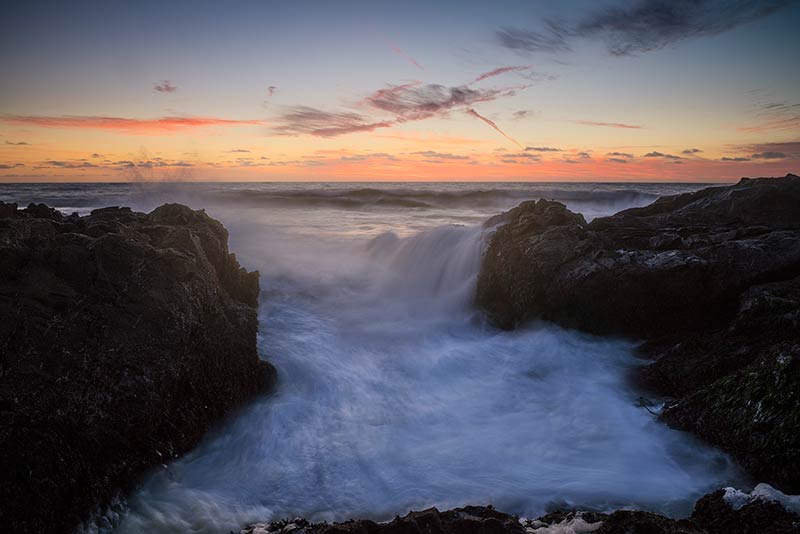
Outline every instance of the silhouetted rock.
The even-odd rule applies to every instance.
[[[500,512],[491,507],[469,506],[441,512],[434,508],[408,514],[385,523],[379,523],[369,520],[351,520],[340,523],[311,523],[303,518],[252,524],[241,530],[240,534],[510,534],[780,534],[800,534],[800,517],[775,499],[787,498],[767,485],[757,487],[750,495],[729,488],[706,495],[697,502],[692,517],[685,519],[674,519],[650,512],[623,510],[607,513],[573,510],[557,511],[535,519],[524,519]]]
[[[526,320],[541,318],[594,333],[647,338],[701,330],[725,322],[734,311],[739,293],[752,285],[800,276],[800,178],[792,175],[777,179],[744,179],[734,186],[710,188],[694,193],[661,198],[649,206],[626,210],[610,217],[596,219],[589,224],[560,203],[544,200],[523,203],[509,212],[486,222],[499,225],[491,238],[484,257],[477,288],[476,302],[486,310],[492,323],[509,329]]]
[[[506,329],[537,317],[598,334],[613,334],[648,340],[640,351],[656,361],[641,371],[640,382],[652,391],[677,400],[668,404],[662,416],[669,424],[690,431],[729,452],[756,477],[792,491],[800,490],[800,279],[800,177],[789,175],[783,178],[742,179],[738,184],[663,198],[646,207],[626,210],[588,223],[561,204],[544,200],[529,202],[486,222],[488,226],[498,225],[487,247],[478,281],[476,300],[494,323]]]
[[[256,351],[258,274],[245,271],[227,248],[228,231],[204,213],[176,204],[162,206],[149,214],[136,213],[127,208],[104,208],[86,217],[65,216],[41,203],[18,211],[14,205],[0,203],[0,471],[0,524],[9,532],[62,531],[75,526],[88,512],[134,482],[144,472],[190,449],[216,420],[262,390],[274,377],[274,368],[259,359]]]
[[[738,505],[732,504],[725,496],[734,493],[741,493],[729,488],[725,490],[718,490],[703,497],[696,503],[691,519],[710,534],[800,534],[800,516],[784,507],[780,502],[764,497],[753,497]]]

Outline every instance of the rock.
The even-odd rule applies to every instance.
[[[662,198],[647,207],[628,210],[587,223],[560,203],[544,200],[527,202],[488,223],[499,224],[486,249],[478,281],[476,300],[494,324],[507,329],[531,319],[543,319],[598,334],[613,334],[647,339],[696,331],[723,324],[734,311],[739,293],[754,284],[783,280],[800,274],[800,177],[789,175],[776,179],[744,179],[734,186],[710,188],[694,193]]]
[[[668,424],[691,432],[731,453],[751,474],[789,491],[800,491],[800,229],[800,177],[790,174],[783,178],[743,179],[734,186],[708,188],[697,192],[661,198],[648,207],[626,210],[588,223],[561,204],[544,200],[528,202],[486,223],[497,227],[487,247],[478,281],[476,301],[498,327],[511,328],[530,319],[543,319],[598,334],[611,334],[646,340],[639,351],[655,361],[640,371],[639,383],[659,395],[673,398],[661,415]]]
[[[768,534],[800,534],[800,516],[782,506],[779,502],[766,498],[756,498],[750,499],[740,507],[733,507],[725,497],[732,489],[719,490],[703,497],[696,503],[691,519],[710,534],[749,534],[753,533]]]
[[[86,217],[66,216],[42,204],[21,209],[0,202],[0,407],[0,523],[11,532],[68,530],[121,490],[128,489],[145,471],[191,449],[214,422],[261,391],[274,379],[274,368],[260,360],[256,352],[258,273],[247,273],[228,250],[225,227],[204,213],[178,205],[165,205],[146,215],[126,208],[104,208]]]
[[[557,511],[532,520],[521,520],[517,517],[496,510],[490,506],[469,506],[441,512],[434,508],[408,514],[380,524],[370,520],[351,520],[340,523],[313,523],[300,519],[252,524],[241,530],[241,534],[262,534],[283,532],[288,525],[296,525],[297,531],[309,534],[590,534],[797,534],[800,527],[800,516],[783,506],[780,501],[790,499],[765,485],[760,485],[750,494],[743,494],[731,488],[722,489],[702,497],[697,503],[690,518],[676,519],[645,511],[623,510],[607,513],[575,510]],[[731,491],[745,496],[741,505],[733,506],[728,502]]]

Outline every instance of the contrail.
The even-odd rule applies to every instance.
[[[469,114],[483,121],[494,129],[506,138],[516,144],[519,148],[524,149],[523,145],[508,135],[502,130],[498,127],[496,123],[489,119],[481,115],[471,108],[469,108],[465,111]]]

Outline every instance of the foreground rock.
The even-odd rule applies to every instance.
[[[91,509],[126,488],[147,469],[166,462],[193,447],[208,428],[230,410],[264,389],[275,373],[270,364],[260,361],[256,352],[258,273],[247,273],[227,249],[227,230],[204,213],[179,205],[165,205],[146,215],[123,208],[105,208],[86,217],[66,216],[41,204],[18,210],[15,204],[0,204],[0,419],[0,523],[9,532],[63,531],[75,526]]]
[[[677,520],[649,512],[622,510],[609,514],[583,511],[557,511],[534,520],[522,520],[518,517],[500,512],[491,507],[469,506],[441,512],[434,508],[408,514],[386,523],[378,523],[368,520],[353,520],[341,523],[312,523],[300,518],[269,523],[258,523],[241,530],[242,534],[525,534],[800,534],[800,516],[783,505],[779,499],[786,497],[771,489],[761,486],[748,495],[729,488],[706,495],[697,502],[690,518]]]
[[[486,223],[497,227],[487,248],[478,282],[477,301],[496,325],[508,329],[531,319],[543,319],[598,334],[619,335],[648,340],[641,351],[657,361],[642,371],[641,382],[656,393],[674,398],[661,417],[676,427],[689,430],[733,454],[755,476],[789,491],[800,491],[800,303],[800,177],[791,174],[783,178],[742,179],[738,184],[663,198],[646,207],[627,210],[589,223],[560,203],[548,201],[527,202]]]

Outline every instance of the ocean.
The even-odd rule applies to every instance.
[[[249,522],[303,516],[313,520],[390,519],[411,509],[486,504],[529,518],[566,505],[606,511],[631,506],[675,516],[688,513],[695,499],[710,490],[744,480],[726,455],[658,422],[628,377],[642,363],[635,355],[636,340],[601,338],[539,322],[508,333],[489,326],[472,302],[487,230],[481,226],[487,218],[527,200],[546,198],[561,201],[590,219],[652,202],[660,196],[705,188],[699,184],[473,183],[261,183],[201,184],[139,183],[135,184],[0,184],[0,200],[20,203],[44,202],[67,213],[85,214],[98,207],[117,205],[147,211],[167,201],[203,208],[229,228],[231,249],[246,268],[261,272],[259,352],[279,369],[279,386],[217,426],[194,451],[149,473],[136,490],[83,526],[87,532],[227,532]]]

